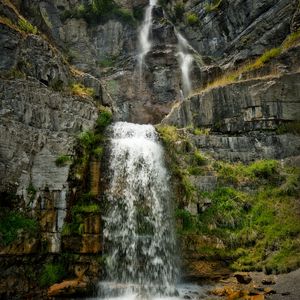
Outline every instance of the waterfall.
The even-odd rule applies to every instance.
[[[189,50],[190,46],[187,41],[179,32],[175,31],[178,41],[178,53],[177,53],[179,57],[180,65],[182,80],[182,90],[184,97],[186,97],[190,94],[192,87],[190,76],[191,69],[193,60],[193,56],[189,53]]]
[[[141,125],[124,122],[117,122],[111,128],[112,136],[110,152],[110,165],[109,169],[110,183],[106,195],[108,206],[107,212],[104,218],[105,225],[104,230],[104,239],[107,258],[106,262],[107,274],[107,280],[100,285],[100,296],[105,298],[115,296],[123,296],[127,299],[137,296],[141,298],[175,294],[175,282],[177,271],[174,260],[175,256],[175,227],[171,213],[171,204],[168,173],[164,165],[164,154],[163,149],[159,142],[155,129],[152,125]]]
[[[157,2],[157,0],[149,0],[149,5],[147,6],[143,22],[140,29],[139,34],[139,49],[138,60],[140,77],[142,74],[144,62],[144,59],[146,55],[150,50],[151,48],[150,33],[152,26],[152,11]]]

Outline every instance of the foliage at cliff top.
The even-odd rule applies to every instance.
[[[63,20],[71,17],[76,18],[84,18],[87,22],[91,23],[92,22],[97,23],[105,21],[110,18],[115,17],[113,18],[118,18],[123,21],[130,24],[135,25],[137,20],[141,18],[141,11],[136,7],[132,12],[132,10],[118,6],[114,1],[110,0],[93,0],[88,3],[81,4],[72,9],[73,10],[64,11],[61,17]]]
[[[167,158],[174,179],[177,183],[178,188],[177,192],[179,201],[176,216],[178,227],[178,233],[183,236],[204,236],[207,240],[214,241],[219,240],[218,244],[212,242],[204,245],[198,245],[196,249],[190,247],[205,259],[219,259],[229,262],[232,269],[250,271],[263,270],[269,273],[276,273],[287,272],[300,266],[300,225],[299,221],[300,209],[297,199],[300,192],[300,168],[286,166],[275,160],[263,160],[255,161],[249,164],[216,161],[206,154],[202,154],[195,146],[190,136],[192,129],[178,129],[168,126],[157,126],[166,147]],[[218,185],[211,191],[206,191],[199,189],[192,179],[200,175],[216,176]],[[193,214],[186,208],[191,204],[198,205],[198,212]]]

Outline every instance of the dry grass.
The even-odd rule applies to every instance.
[[[20,33],[23,35],[26,33],[23,31],[9,19],[5,17],[1,16],[0,17],[0,24],[2,24],[10,28],[11,29]]]
[[[82,97],[93,97],[94,93],[94,89],[92,88],[85,87],[85,86],[79,83],[75,84],[72,84],[71,86],[71,90],[72,94]]]
[[[192,95],[196,95],[205,92],[214,88],[225,86],[241,80],[258,79],[274,77],[278,76],[280,74],[277,69],[273,69],[269,74],[260,76],[258,74],[254,77],[248,79],[242,78],[244,74],[255,70],[259,70],[261,68],[267,63],[268,63],[281,54],[285,52],[289,49],[300,44],[300,30],[291,34],[285,39],[280,47],[270,49],[266,51],[266,52],[256,59],[247,63],[246,63],[235,70],[232,70],[224,74],[220,77],[209,83],[203,88],[194,91]]]

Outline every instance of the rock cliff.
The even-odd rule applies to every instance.
[[[95,283],[101,275],[103,262],[102,251],[101,190],[105,184],[105,167],[106,163],[104,129],[111,119],[111,110],[114,119],[140,123],[162,124],[159,130],[165,143],[174,184],[177,225],[182,248],[185,274],[187,278],[221,277],[228,272],[228,265],[236,269],[258,270],[256,262],[260,261],[268,272],[288,271],[299,266],[299,260],[290,261],[298,248],[299,230],[291,225],[300,208],[296,199],[299,192],[298,171],[290,168],[299,167],[300,73],[300,4],[298,0],[261,1],[251,0],[161,1],[153,10],[153,23],[151,32],[152,48],[145,58],[145,66],[141,77],[138,68],[138,35],[147,1],[116,0],[106,11],[93,11],[90,0],[11,1],[0,0],[0,208],[0,298],[7,299],[59,297],[68,294],[90,294]],[[178,43],[175,30],[181,33],[189,42],[188,51],[193,57],[191,72],[192,93],[183,100]],[[258,212],[263,207],[269,207],[268,216],[276,214],[268,201],[268,196],[276,205],[280,217],[286,220],[285,227],[276,235],[268,221],[257,219],[251,212]],[[253,220],[253,228],[248,231],[240,219]],[[251,248],[260,235],[262,242],[258,247]],[[281,256],[288,257],[282,270]],[[265,236],[263,231],[274,234],[276,238]],[[290,235],[296,239],[289,248]],[[217,204],[224,201],[225,212]],[[279,221],[274,217],[273,223],[279,228]],[[246,239],[243,244],[238,242],[241,236]],[[250,256],[258,249],[257,257]],[[288,206],[281,206],[284,198]],[[267,160],[258,165],[256,160]]]

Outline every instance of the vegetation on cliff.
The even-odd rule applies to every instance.
[[[241,270],[252,271],[257,270],[272,273],[288,272],[300,266],[300,226],[299,222],[300,208],[297,199],[300,188],[300,172],[299,168],[292,167],[275,160],[260,160],[248,164],[217,161],[208,155],[201,154],[194,144],[190,130],[166,126],[157,127],[167,149],[169,163],[173,177],[179,187],[176,196],[178,200],[176,215],[178,227],[178,234],[183,237],[196,235],[203,236],[212,241],[220,241],[217,243],[199,244],[195,252],[206,260],[220,259],[227,262],[233,270]],[[204,190],[198,187],[196,181],[197,176],[214,176],[217,182],[214,188],[208,190]],[[194,205],[198,207],[196,212],[189,208]]]

